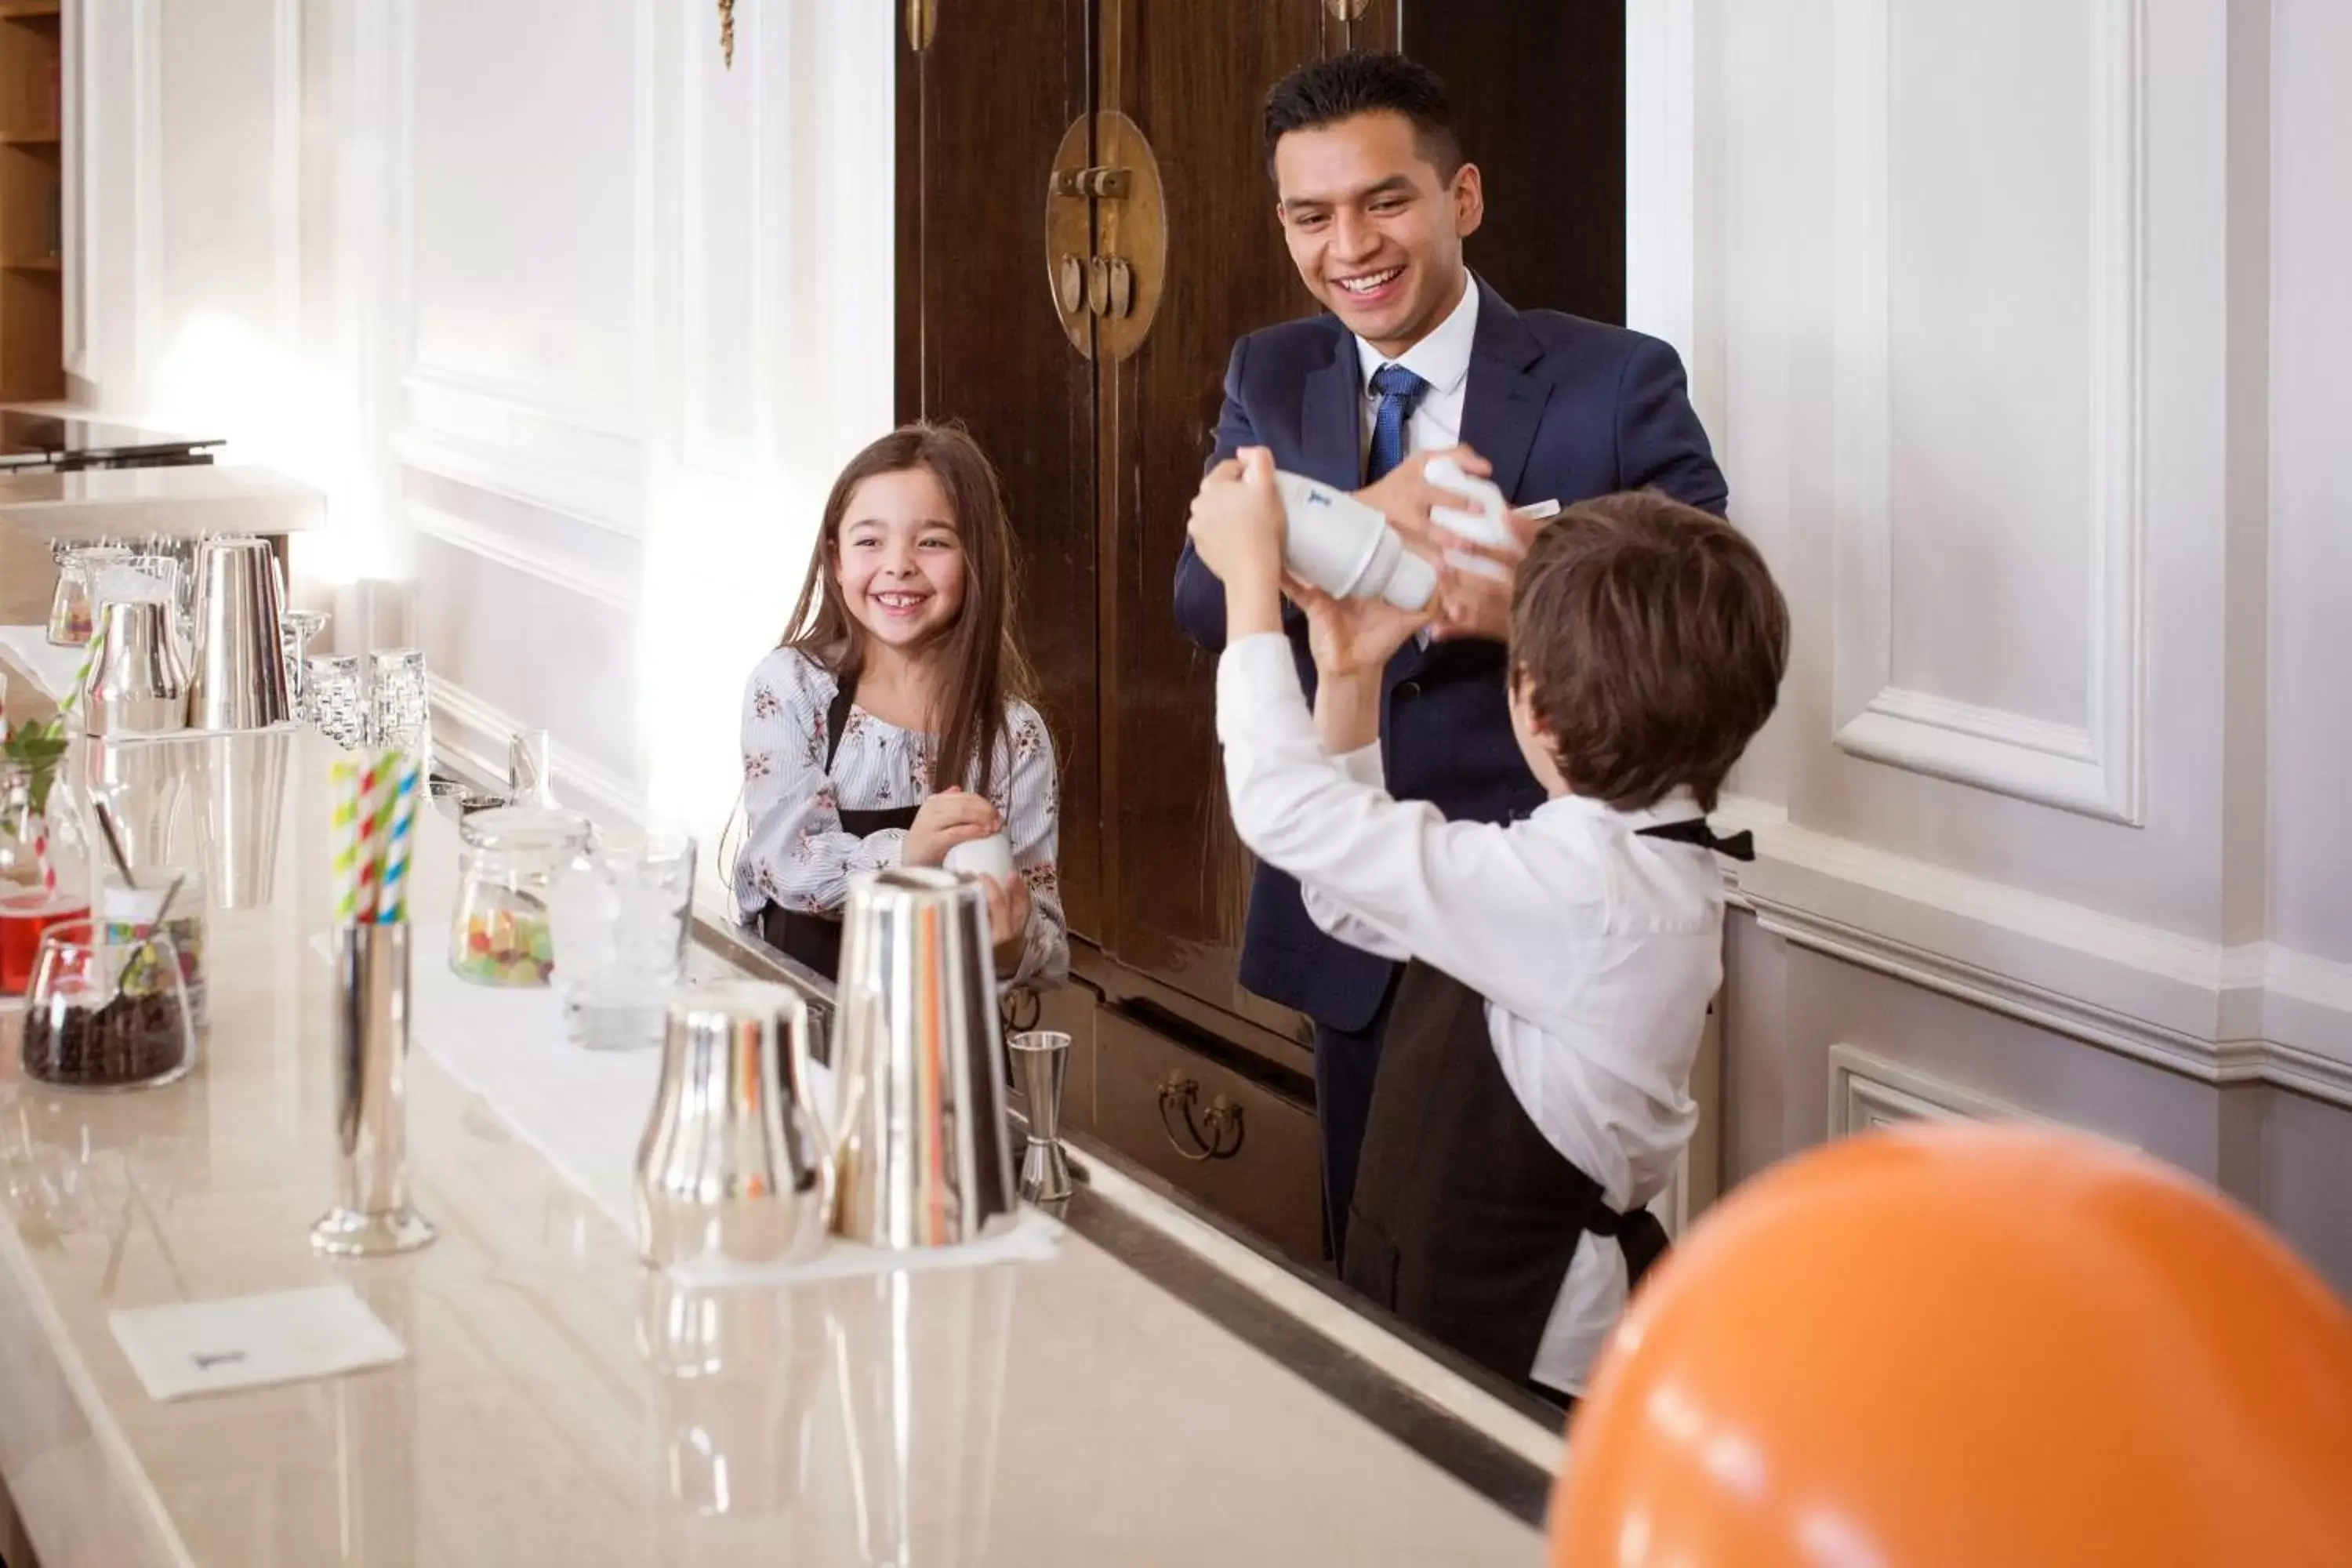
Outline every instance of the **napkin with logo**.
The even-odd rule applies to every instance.
[[[406,1352],[398,1339],[348,1286],[332,1286],[109,1313],[110,1330],[152,1398],[166,1401],[213,1393],[313,1379],[398,1362]]]

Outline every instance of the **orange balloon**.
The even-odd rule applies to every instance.
[[[2352,1315],[2286,1247],[2221,1196],[2151,1159],[2082,1136],[2022,1127],[1933,1126],[1844,1140],[1790,1160],[1738,1190],[1645,1280],[1570,1426],[1569,1460],[1550,1506],[1554,1567],[1911,1568],[1919,1564],[2352,1564]]]

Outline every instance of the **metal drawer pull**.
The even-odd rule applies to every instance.
[[[1244,1142],[1244,1108],[1222,1092],[1213,1097],[1195,1125],[1193,1110],[1199,1089],[1197,1081],[1172,1069],[1159,1088],[1159,1103],[1163,1130],[1176,1153],[1189,1162],[1201,1163],[1232,1158],[1240,1152]],[[1181,1138],[1169,1118],[1171,1107],[1179,1113],[1184,1134]]]

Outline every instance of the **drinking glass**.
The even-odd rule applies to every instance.
[[[574,1043],[590,1049],[636,1049],[661,1044],[667,993],[683,976],[696,859],[694,840],[682,833],[656,830],[640,833],[604,833],[559,873],[550,887],[550,913],[554,958],[553,985],[561,1001],[568,1034]]]
[[[289,610],[280,616],[280,640],[287,669],[290,708],[298,721],[310,721],[311,716],[309,705],[307,644],[326,626],[328,616],[318,611]]]
[[[325,655],[308,658],[305,685],[309,708],[308,720],[327,737],[346,750],[360,746],[367,738],[368,722],[362,694],[360,657],[356,655]]]
[[[429,709],[426,695],[425,657],[414,648],[387,648],[371,652],[368,705],[370,743],[422,754],[429,733]]]

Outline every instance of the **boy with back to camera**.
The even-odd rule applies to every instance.
[[[1611,496],[1572,506],[1538,533],[1513,582],[1508,669],[1510,725],[1548,799],[1510,825],[1447,821],[1429,803],[1394,800],[1381,785],[1381,668],[1426,619],[1373,601],[1336,601],[1284,580],[1282,510],[1267,453],[1254,447],[1215,469],[1193,505],[1189,533],[1198,558],[1223,582],[1228,638],[1218,673],[1217,722],[1237,832],[1264,861],[1297,879],[1317,924],[1351,945],[1406,963],[1376,1081],[1342,1259],[1348,1283],[1417,1328],[1544,1395],[1573,1398],[1639,1277],[1664,1249],[1664,1232],[1643,1206],[1664,1189],[1697,1120],[1687,1079],[1720,974],[1724,882],[1714,851],[1752,857],[1747,834],[1718,840],[1705,822],[1734,763],[1773,710],[1787,655],[1786,605],[1755,547],[1727,522],[1651,491]],[[1282,626],[1285,589],[1307,612],[1318,686],[1311,713]]]

